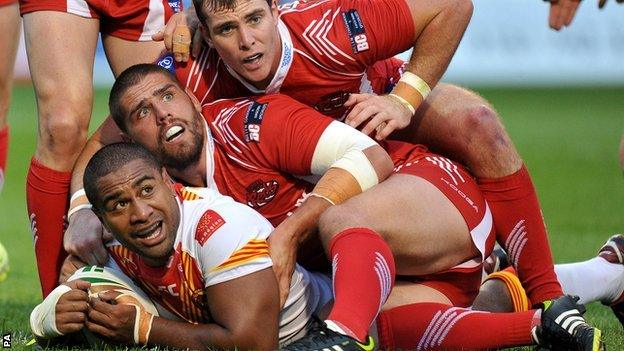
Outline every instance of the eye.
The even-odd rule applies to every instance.
[[[259,15],[255,15],[257,16],[254,16],[249,19],[249,23],[252,24],[259,24],[261,21],[262,17]]]
[[[141,190],[141,194],[142,196],[146,196],[152,194],[154,190],[155,189],[151,186],[144,186]]]
[[[143,118],[149,115],[149,109],[146,107],[141,107],[138,111],[137,115],[139,119],[140,118]]]
[[[234,30],[234,26],[232,25],[224,25],[219,29],[219,33],[223,35],[225,35],[229,34]]]
[[[115,202],[112,209],[115,211],[118,211],[124,209],[126,206],[127,208],[128,202],[126,201],[119,201]]]
[[[169,92],[168,92],[163,95],[163,101],[168,102],[172,100],[173,98],[173,93]]]

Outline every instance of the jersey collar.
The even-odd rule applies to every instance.
[[[282,45],[282,49],[279,68],[278,68],[270,83],[266,89],[258,89],[249,83],[235,71],[226,65],[228,72],[239,81],[250,91],[255,94],[270,94],[279,92],[283,82],[284,81],[293,61],[294,55],[293,56],[294,50],[292,40],[289,31],[281,19],[278,22],[278,30]]]

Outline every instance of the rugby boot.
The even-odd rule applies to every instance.
[[[624,235],[620,234],[615,234],[609,238],[599,251],[598,255],[609,262],[615,264],[624,264]],[[624,292],[615,302],[608,304],[624,328]]]
[[[284,347],[280,350],[297,351],[333,350],[354,351],[370,351],[374,350],[376,346],[374,340],[371,336],[367,336],[366,343],[361,343],[355,339],[327,328],[324,322],[320,321],[314,321],[312,327],[308,332],[306,336]]]
[[[575,296],[565,295],[553,300],[548,300],[542,303],[541,325],[534,328],[532,332],[533,338],[538,345],[538,350],[564,351],[596,351],[605,350],[604,345],[601,339],[602,331],[591,326],[584,320],[583,315],[586,311],[584,306],[578,303],[579,298]]]

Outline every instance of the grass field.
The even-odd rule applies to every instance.
[[[485,89],[479,90],[498,110],[531,172],[540,196],[556,262],[561,263],[582,260],[592,257],[609,235],[624,230],[624,179],[618,165],[617,150],[624,126],[624,88],[553,89]],[[33,349],[23,344],[31,338],[28,326],[28,317],[31,309],[40,299],[40,290],[36,274],[31,235],[25,207],[25,178],[30,158],[35,148],[36,108],[32,87],[24,86],[15,88],[9,119],[11,126],[11,140],[7,178],[0,200],[0,239],[10,253],[11,271],[8,279],[0,284],[0,334],[13,333],[13,349]],[[606,333],[606,341],[610,350],[624,350],[624,331],[610,311],[597,303],[589,305],[588,319]],[[93,116],[104,116],[107,96],[106,91],[97,91]]]

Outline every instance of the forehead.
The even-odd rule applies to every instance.
[[[177,83],[165,74],[157,72],[153,72],[148,74],[135,84],[128,87],[121,99],[122,107],[130,108],[132,104],[151,96],[152,96],[155,91],[169,84],[173,83],[177,88]]]
[[[109,194],[125,189],[129,189],[139,185],[144,177],[152,178],[157,180],[161,179],[159,171],[145,161],[138,159],[130,162],[102,177],[97,182],[97,187],[100,198],[103,198]]]
[[[217,5],[216,9],[208,4],[206,10],[206,14],[210,19],[216,23],[230,20],[234,17],[247,14],[254,11],[261,9],[268,9],[269,6],[266,0],[240,0],[235,2],[234,8],[231,9],[227,8],[222,8]]]

